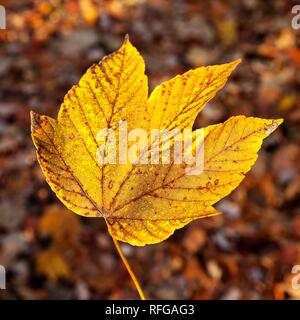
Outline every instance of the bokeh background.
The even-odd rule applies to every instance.
[[[225,87],[200,115],[196,122],[197,127],[225,121],[229,116],[241,114],[270,118],[283,117],[286,122],[264,142],[257,162],[242,184],[229,196],[216,206],[224,215],[193,222],[162,243],[143,247],[122,246],[148,297],[155,299],[300,299],[300,292],[291,288],[291,270],[293,265],[300,264],[300,107],[300,65],[299,32],[291,28],[293,1],[225,0],[195,1],[173,0],[126,0],[122,1],[64,0],[9,0],[0,2],[7,9],[7,29],[0,32],[0,262],[7,269],[7,290],[0,290],[0,299],[132,299],[138,296],[101,219],[80,218],[66,210],[48,186],[36,161],[35,152],[30,135],[30,109],[55,117],[65,93],[80,77],[89,66],[119,47],[126,33],[145,58],[151,89],[163,81],[179,73],[203,65],[224,63],[240,57],[244,60]]]

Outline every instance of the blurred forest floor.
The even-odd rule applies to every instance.
[[[291,270],[293,265],[300,264],[300,96],[300,47],[299,32],[291,28],[293,1],[225,0],[208,1],[158,0],[97,1],[87,0],[31,0],[1,1],[7,11],[7,30],[0,32],[0,264],[7,268],[7,290],[0,290],[0,299],[129,299],[138,297],[129,277],[118,256],[102,219],[81,218],[65,209],[46,183],[36,159],[35,152],[30,135],[29,110],[56,117],[63,96],[78,80],[88,67],[119,47],[126,33],[145,59],[151,90],[159,83],[177,74],[201,65],[218,64],[241,57],[244,61],[236,70],[226,86],[198,117],[196,125],[200,127],[224,121],[230,116],[239,114],[269,118],[284,117],[285,123],[265,141],[257,162],[242,184],[229,196],[216,206],[224,215],[197,221],[178,231],[164,243],[136,248],[124,243],[122,247],[149,298],[166,299],[300,299],[300,292],[291,289]]]

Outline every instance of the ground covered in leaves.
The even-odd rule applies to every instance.
[[[137,295],[109,237],[103,219],[83,219],[65,209],[48,186],[37,162],[30,134],[29,110],[56,117],[63,96],[91,64],[119,47],[126,33],[145,58],[151,88],[174,75],[199,66],[227,62],[241,57],[243,61],[225,87],[195,121],[197,127],[222,122],[232,115],[258,116],[264,118],[285,118],[284,124],[265,141],[256,164],[236,191],[216,206],[224,215],[197,221],[178,231],[169,239],[159,244],[136,248],[129,245],[122,245],[124,252],[130,261],[148,297],[158,299],[300,299],[300,292],[291,289],[291,270],[293,265],[300,264],[300,110],[299,106],[300,68],[299,32],[291,28],[293,1],[261,1],[257,0],[227,1],[138,0],[110,1],[75,0],[25,1],[10,0],[3,3],[7,10],[7,30],[0,32],[0,262],[7,269],[7,290],[0,290],[0,299],[78,299],[137,298]]]

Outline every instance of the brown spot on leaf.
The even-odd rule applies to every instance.
[[[206,185],[207,190],[208,189],[211,188],[212,185],[211,182],[207,182]]]

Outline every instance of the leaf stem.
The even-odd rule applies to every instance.
[[[122,261],[126,268],[137,290],[141,299],[142,300],[146,300],[145,296],[135,275],[128,261],[124,255],[119,244],[117,240],[112,234],[113,233],[109,232],[112,238],[114,244]]]

